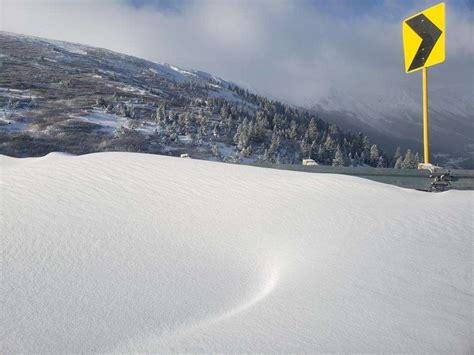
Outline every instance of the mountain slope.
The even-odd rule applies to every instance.
[[[468,353],[472,348],[472,226],[473,192],[457,191],[435,194],[406,190],[349,176],[301,173],[142,154],[110,153],[69,156],[54,153],[41,158],[16,159],[0,155],[2,193],[1,197],[2,263],[2,353],[179,352],[299,352],[339,352]]]
[[[394,163],[378,149],[374,149],[366,136],[347,133],[306,111],[253,94],[231,83],[199,71],[185,70],[169,65],[155,63],[101,49],[75,44],[42,39],[1,32],[0,37],[2,70],[0,74],[0,152],[12,156],[40,156],[53,151],[62,151],[77,154],[105,151],[128,151],[175,155],[185,154],[204,159],[234,161],[264,161],[301,164],[301,159],[310,157],[322,164],[389,166]]]

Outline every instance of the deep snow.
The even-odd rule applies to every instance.
[[[103,153],[72,157],[58,153],[39,158],[18,159],[0,156],[2,255],[2,353],[31,352],[160,352],[164,351],[279,352],[472,352],[473,192],[452,191],[436,194],[412,191],[348,176],[302,173],[150,155],[126,153]]]

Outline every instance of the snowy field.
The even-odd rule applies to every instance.
[[[301,173],[150,155],[126,153],[102,153],[80,156],[53,154],[40,158],[18,159],[0,156],[2,257],[2,304],[1,331],[2,353],[159,352],[416,352],[468,353],[473,351],[472,328],[473,208],[474,192],[455,191],[433,194],[403,189],[349,176]]]

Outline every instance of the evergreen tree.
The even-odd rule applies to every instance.
[[[312,141],[316,140],[318,133],[318,129],[316,121],[314,117],[310,120],[308,127],[308,136],[311,141]]]
[[[327,144],[320,144],[318,147],[318,161],[323,163],[327,163],[329,161],[330,157],[330,151],[327,150],[326,145]]]
[[[328,135],[324,143],[324,146],[325,150],[333,154],[336,150],[337,149],[337,145],[336,143],[330,135]]]
[[[242,132],[243,128],[243,124],[242,123],[238,125],[237,130],[233,138],[234,143],[237,145],[239,144],[240,140],[240,136]]]
[[[416,162],[415,161],[415,157],[412,153],[410,149],[408,149],[405,156],[402,166],[403,169],[413,169],[417,168]]]
[[[357,166],[361,165],[361,159],[359,155],[360,154],[356,152],[353,160],[353,166]]]
[[[249,147],[250,143],[250,134],[249,130],[250,126],[246,117],[240,126],[240,131],[238,128],[236,135],[233,137],[237,139],[236,145],[237,143],[237,148],[242,151],[243,150]]]
[[[338,146],[333,160],[331,165],[336,167],[339,166],[343,166],[345,165],[345,161],[344,156],[342,152],[340,147]]]
[[[401,159],[401,151],[400,147],[397,147],[396,152],[395,150],[395,154],[393,158],[393,164],[395,164],[400,157]]]
[[[297,125],[295,120],[293,119],[290,124],[290,129],[288,135],[288,137],[291,141],[295,141],[297,137]]]
[[[269,154],[272,158],[278,151],[280,146],[280,138],[276,130],[274,130],[272,136],[271,143],[269,149]]]
[[[367,136],[363,135],[362,136],[362,147],[361,147],[366,153],[367,156],[367,153],[370,153],[370,142]]]
[[[311,147],[307,140],[306,139],[302,139],[300,143],[300,153],[303,158],[309,158],[311,153]]]
[[[265,149],[264,154],[262,159],[265,163],[266,162],[270,160],[269,155],[268,149]]]
[[[265,138],[266,129],[268,125],[268,122],[263,112],[259,111],[258,111],[256,115],[256,121],[254,127],[255,130],[254,135],[254,139],[258,142],[263,142]]]
[[[159,126],[160,123],[164,123],[166,119],[165,106],[164,102],[163,104],[160,105],[156,112],[156,122]]]
[[[380,155],[378,160],[377,165],[376,167],[378,168],[382,168],[386,167],[385,159],[384,159],[382,155]]]
[[[319,152],[319,146],[316,142],[316,140],[311,143],[310,148],[309,157],[314,160],[316,161],[320,161]]]
[[[399,156],[396,161],[394,165],[394,168],[397,169],[401,169],[403,166],[403,160],[401,156]]]
[[[375,144],[371,146],[370,151],[370,165],[375,167],[378,164],[380,156],[379,153],[378,148],[376,144]]]
[[[246,145],[246,146],[251,144],[257,141],[257,135],[256,126],[253,121],[249,121],[248,124],[248,130],[247,128],[248,134],[248,142]]]
[[[414,159],[415,163],[415,168],[418,168],[419,163],[420,165],[420,159],[418,151],[415,155]]]

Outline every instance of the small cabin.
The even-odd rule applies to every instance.
[[[184,153],[186,154],[182,154],[181,153],[180,158],[190,158],[189,154]]]
[[[313,159],[303,159],[302,161],[302,165],[309,166],[316,166],[320,164],[316,163]]]

